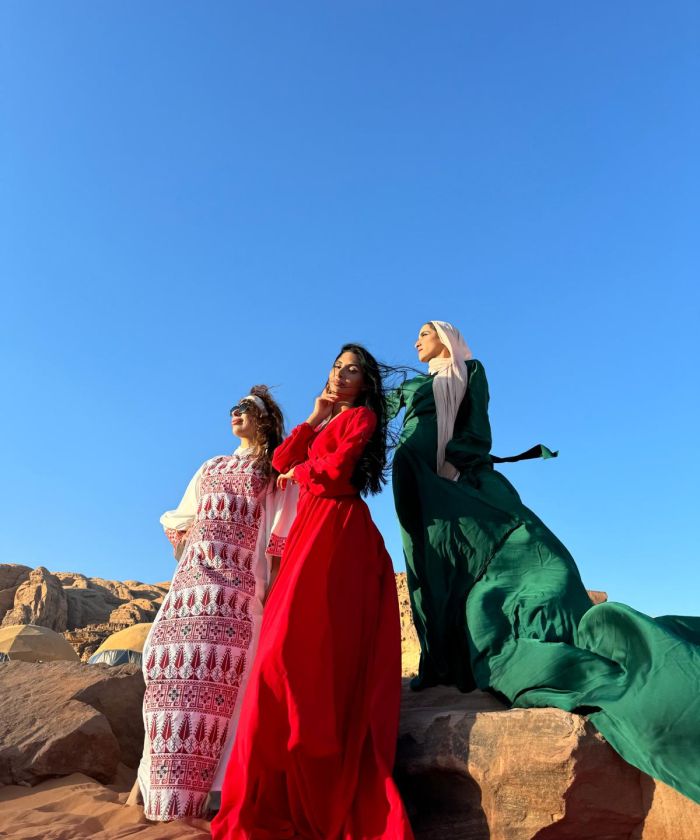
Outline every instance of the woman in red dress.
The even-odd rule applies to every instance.
[[[290,530],[278,575],[266,605],[258,651],[244,701],[233,753],[223,785],[221,810],[211,825],[215,840],[411,840],[411,828],[392,775],[399,716],[401,675],[399,610],[392,563],[361,494],[380,491],[386,462],[386,410],[379,364],[362,346],[345,344],[334,363],[327,384],[307,421],[295,428],[275,452],[273,463],[281,486],[293,480],[301,489],[297,517]]]

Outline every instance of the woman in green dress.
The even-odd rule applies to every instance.
[[[522,501],[511,483],[492,466],[499,461],[554,455],[541,445],[513,458],[500,459],[490,455],[489,390],[483,365],[474,359],[458,330],[444,321],[424,323],[416,343],[419,360],[429,365],[429,373],[407,380],[395,394],[394,411],[406,408],[393,466],[393,488],[403,543],[413,615],[421,647],[420,670],[411,687],[417,690],[436,684],[452,684],[467,692],[475,687],[492,692],[516,707],[551,706],[586,715],[626,761],[700,802],[700,619],[669,616],[653,619],[617,602],[592,605],[570,552]]]

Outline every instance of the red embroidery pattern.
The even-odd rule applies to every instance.
[[[187,533],[184,531],[180,531],[175,529],[165,528],[165,534],[167,538],[170,542],[175,550],[183,540],[187,538]]]
[[[196,556],[201,557],[202,546],[198,544],[205,542],[215,542],[233,543],[240,549],[244,549],[251,553],[254,549],[257,539],[259,520],[259,516],[252,526],[244,521],[227,522],[223,521],[213,521],[195,522],[189,533],[187,553],[188,559],[192,559]]]
[[[272,534],[269,541],[267,549],[267,553],[273,556],[281,557],[283,552],[286,541],[286,539],[275,534]]]
[[[245,620],[232,620],[222,621],[218,619],[211,621],[203,616],[198,617],[196,621],[184,622],[170,622],[164,619],[155,624],[151,633],[151,639],[149,647],[149,657],[152,647],[179,642],[218,644],[231,645],[247,650],[250,642],[252,631],[252,620],[249,614]]]
[[[185,680],[168,680],[167,684],[162,683],[150,693],[145,704],[147,712],[167,711],[172,709],[231,716],[236,702],[238,691],[238,679],[235,685],[213,687],[209,685],[193,683],[189,677]],[[161,715],[159,728],[159,717],[153,717],[152,721],[156,721],[155,728],[155,735],[161,734],[165,721]],[[190,720],[190,716],[185,715],[184,719]]]
[[[169,592],[156,617],[144,658],[145,693],[144,710],[150,750],[150,784],[145,801],[145,814],[149,819],[167,820],[182,816],[199,816],[210,788],[249,664],[249,651],[256,621],[261,619],[256,603],[255,552],[269,479],[259,474],[251,460],[235,455],[212,459],[205,465],[200,482],[200,498],[195,521],[188,532],[186,545]]]

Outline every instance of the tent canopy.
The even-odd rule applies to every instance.
[[[67,661],[80,662],[79,657],[68,641],[60,634],[48,628],[29,624],[27,625],[13,625],[0,627],[0,654],[4,654],[11,660],[18,660],[30,662]]]
[[[140,665],[142,661],[142,649],[152,625],[151,623],[140,623],[128,627],[109,636],[88,660],[89,664],[105,663],[111,665],[118,665],[131,663]]]

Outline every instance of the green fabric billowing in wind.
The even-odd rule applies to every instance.
[[[412,685],[416,689],[436,684],[454,684],[466,692],[476,687],[493,692],[516,707],[552,707],[585,714],[626,761],[700,803],[700,618],[672,617],[651,618],[624,605],[608,602],[593,607],[570,552],[531,510],[524,506],[511,483],[492,467],[488,385],[482,364],[474,360],[467,362],[469,383],[445,457],[461,472],[456,483],[436,475],[437,426],[431,376],[416,376],[392,395],[393,413],[406,408],[393,467],[393,489],[403,542],[413,615],[421,647],[420,670]]]

